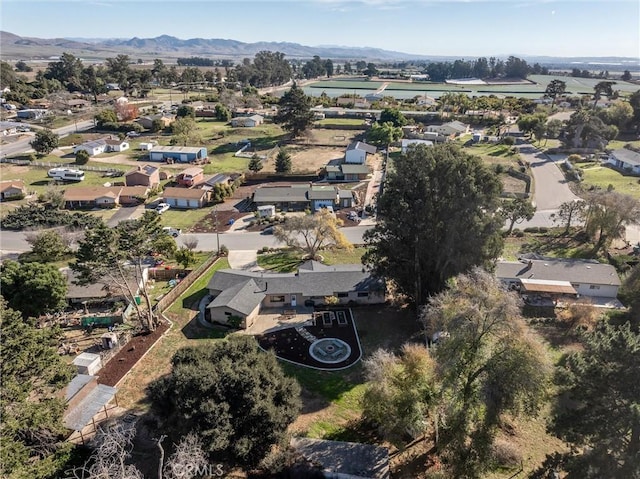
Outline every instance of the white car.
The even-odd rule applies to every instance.
[[[181,229],[170,227],[166,226],[168,227],[163,227],[162,230],[172,237],[178,237],[181,233]]]
[[[132,131],[127,132],[126,136],[127,135],[129,137],[139,137],[140,135],[141,134],[137,132],[132,130]]]
[[[170,205],[167,203],[159,203],[156,208],[156,212],[159,214],[161,214],[170,209]]]

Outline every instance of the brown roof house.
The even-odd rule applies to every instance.
[[[209,191],[202,189],[197,189],[174,187],[167,187],[163,193],[164,201],[173,208],[194,209],[203,207],[208,203],[210,195]]]
[[[164,129],[169,126],[175,121],[175,116],[171,115],[159,114],[144,116],[139,118],[134,121],[139,124],[146,129],[152,129],[154,121],[159,120],[162,124]]]
[[[145,186],[122,186],[120,192],[119,201],[121,205],[137,205],[143,203],[147,199],[149,192],[149,188]]]
[[[204,169],[197,167],[191,167],[184,170],[176,176],[177,183],[183,186],[191,187],[204,181]]]
[[[0,201],[14,200],[21,199],[26,195],[26,189],[23,180],[10,180],[6,181],[0,181]]]
[[[158,187],[160,183],[160,171],[156,166],[148,165],[141,166],[137,166],[135,169],[128,171],[125,175],[125,182],[126,186],[145,186],[151,189]]]
[[[88,186],[90,187],[71,187],[66,189],[63,196],[64,200],[65,208],[69,209],[80,208],[92,208],[96,207],[105,208],[113,208],[120,204],[120,194],[123,187]]]

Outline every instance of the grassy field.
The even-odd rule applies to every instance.
[[[164,212],[161,216],[161,222],[163,226],[168,226],[183,230],[183,234],[187,232],[189,228],[193,227],[197,223],[202,220],[213,210],[213,207],[205,207],[207,208],[195,209],[190,209],[182,210],[170,209]]]
[[[583,187],[587,187],[591,185],[599,187],[606,190],[611,184],[615,191],[621,193],[630,195],[640,200],[640,178],[632,176],[625,176],[613,169],[606,167],[598,166],[588,167],[583,169]]]
[[[364,126],[366,121],[362,119],[344,118],[329,118],[327,119],[323,119],[315,122],[316,125],[349,125]]]
[[[259,266],[271,272],[294,272],[303,261],[301,252],[284,249],[273,252],[259,254],[257,262]],[[324,263],[328,265],[343,264],[360,264],[362,256],[366,250],[363,248],[353,248],[349,250],[333,249],[320,251]]]
[[[627,141],[621,140],[612,140],[614,141],[610,141],[607,145],[607,149],[609,150],[613,150],[620,149],[625,147],[625,145],[630,145],[636,149],[640,148],[640,140]]]

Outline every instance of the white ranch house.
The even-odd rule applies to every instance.
[[[607,162],[609,164],[616,168],[627,171],[633,174],[640,175],[640,153],[624,148],[618,149],[611,152]]]

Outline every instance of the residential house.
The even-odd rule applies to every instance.
[[[623,148],[612,151],[609,156],[607,163],[614,167],[630,173],[640,175],[640,153],[626,148]]]
[[[338,189],[338,196],[339,208],[351,208],[355,205],[355,200],[354,195],[352,190]]]
[[[224,324],[236,324],[244,328],[251,327],[255,322],[261,308],[281,308],[286,307],[295,308],[310,301],[317,305],[325,304],[325,297],[337,297],[340,304],[375,304],[384,303],[386,289],[384,280],[375,277],[360,264],[327,266],[314,261],[308,261],[299,267],[297,273],[271,273],[226,269],[217,271],[209,282],[207,287],[213,299],[207,307],[209,314],[209,321]]]
[[[433,142],[428,140],[414,139],[403,139],[402,141],[402,145],[401,150],[403,154],[406,154],[408,149],[411,145],[423,145],[428,147],[433,146]]]
[[[350,182],[366,180],[370,172],[369,167],[364,164],[348,164],[344,163],[342,164],[328,164],[325,168],[325,176],[328,181],[337,181]]]
[[[346,108],[354,107],[357,100],[356,98],[350,97],[340,97],[336,99],[336,106],[341,107],[348,107]]]
[[[32,120],[37,120],[42,118],[48,114],[48,110],[44,109],[39,109],[33,108],[35,109],[28,109],[18,110],[16,114],[18,118]]]
[[[367,144],[363,142],[358,141],[350,144],[347,148],[345,155],[345,162],[353,164],[365,164],[367,156],[367,154],[375,154],[377,150],[375,146]]]
[[[0,201],[14,200],[21,199],[26,195],[26,189],[23,180],[6,180],[4,181],[0,181]]]
[[[288,211],[301,211],[310,207],[310,203],[307,195],[309,187],[305,185],[294,185],[285,187],[260,187],[256,189],[253,195],[253,201],[257,206],[266,205],[275,205],[277,209]]]
[[[150,161],[159,161],[171,163],[177,162],[180,163],[190,163],[197,161],[206,160],[208,156],[206,147],[194,147],[172,146],[154,146],[149,152]]]
[[[416,105],[419,106],[424,106],[428,107],[436,104],[437,103],[436,99],[425,95],[424,96],[420,96],[416,101]]]
[[[133,268],[127,272],[125,277],[127,283],[126,287],[123,280],[119,283],[112,278],[108,274],[86,285],[81,285],[77,284],[79,278],[76,272],[69,268],[64,268],[60,270],[66,281],[67,285],[67,292],[65,297],[68,303],[72,307],[76,307],[79,305],[109,303],[127,303],[131,295],[138,296],[149,278],[149,273],[148,268],[144,267],[140,276],[138,278]],[[121,278],[116,273],[115,278]]]
[[[216,184],[223,184],[228,185],[232,183],[232,179],[229,175],[221,174],[216,174],[205,178],[199,183],[195,186],[207,190],[213,190]]]
[[[320,469],[324,477],[331,478],[358,479],[390,479],[389,453],[387,448],[368,444],[318,439],[293,437],[290,442],[291,449],[304,460],[312,466],[314,470]]]
[[[136,168],[125,173],[125,186],[145,186],[150,189],[153,189],[158,187],[160,183],[160,175],[159,168],[151,165],[146,165],[142,166],[137,166]]]
[[[255,127],[260,125],[264,123],[264,117],[256,114],[257,115],[253,115],[246,117],[236,117],[231,119],[231,127]]]
[[[338,193],[335,187],[331,186],[313,186],[307,191],[307,196],[310,202],[312,212],[313,211],[317,211],[325,207],[335,207],[338,202]]]
[[[93,208],[97,207],[104,208],[113,208],[120,204],[120,194],[123,187],[88,186],[84,187],[72,187],[65,189],[63,196],[65,209],[84,208]]]
[[[80,111],[86,109],[89,105],[90,107],[90,102],[86,100],[82,99],[72,99],[67,102],[67,105],[71,110],[76,111]]]
[[[610,265],[587,260],[576,260],[545,258],[519,261],[513,262],[501,261],[497,263],[495,275],[509,288],[518,290],[523,294],[552,294],[594,297],[616,298],[621,281],[614,267]]]
[[[101,154],[107,151],[107,144],[105,139],[99,139],[86,142],[75,146],[73,150],[74,154],[76,154],[80,151],[84,150],[91,156]]]
[[[163,129],[171,125],[175,120],[175,116],[171,115],[168,115],[161,113],[153,115],[143,116],[135,120],[136,123],[140,124],[143,128],[148,129],[152,129],[154,121],[159,120],[162,124]]]
[[[164,189],[163,195],[164,201],[173,208],[195,209],[205,207],[209,200],[210,193],[204,189],[173,187],[169,187]]]
[[[149,188],[146,186],[125,186],[121,188],[119,198],[119,203],[124,206],[129,205],[137,205],[143,203],[147,198],[149,194]]]
[[[469,132],[469,126],[459,121],[455,120],[450,122],[439,125],[430,125],[426,127],[428,131],[437,133],[442,136],[453,138],[465,134]]]
[[[15,135],[20,131],[18,130],[25,127],[21,123],[0,121],[0,134],[3,136]]]
[[[191,187],[204,181],[204,169],[197,167],[191,167],[182,171],[176,178],[177,183],[183,186]]]
[[[119,152],[127,150],[131,147],[128,142],[123,140],[115,139],[105,139],[106,147],[106,152]]]

